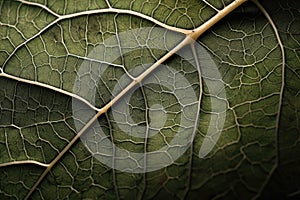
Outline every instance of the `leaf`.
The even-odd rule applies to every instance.
[[[299,161],[298,79],[299,53],[299,3],[288,1],[265,2],[223,1],[114,1],[13,1],[1,0],[0,5],[0,86],[0,199],[154,199],[210,199],[214,198],[241,199],[282,197],[280,198],[296,197],[300,190],[297,178],[299,171],[296,165]]]
[[[276,23],[280,35],[282,39],[285,50],[286,63],[285,74],[285,88],[283,97],[282,112],[280,120],[279,133],[278,138],[279,164],[272,176],[271,179],[262,196],[264,198],[295,198],[299,197],[299,169],[295,166],[299,165],[299,106],[298,94],[299,88],[299,74],[298,70],[299,62],[299,22],[300,18],[299,13],[299,2],[286,1],[288,2],[279,1],[272,4],[267,4],[269,13]]]

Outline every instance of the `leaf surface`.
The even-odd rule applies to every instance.
[[[30,197],[34,199],[196,199],[236,199],[267,198],[279,196],[283,198],[298,196],[300,190],[297,178],[286,178],[298,175],[299,151],[298,83],[299,75],[299,3],[291,1],[262,2],[225,1],[122,1],[118,0],[80,1],[13,1],[1,0],[0,5],[0,162],[0,199],[22,199]],[[241,4],[238,8],[233,7],[237,2]]]

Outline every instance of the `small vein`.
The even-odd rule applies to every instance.
[[[4,167],[14,165],[19,165],[28,164],[32,164],[44,167],[49,167],[49,164],[42,163],[34,160],[24,160],[22,161],[15,161],[3,163],[0,164],[0,167]]]
[[[292,198],[297,196],[300,195],[300,190],[293,192],[289,194],[288,195],[289,198]]]
[[[110,5],[109,0],[105,0],[108,7],[111,8],[111,3]]]
[[[109,8],[100,9],[84,11],[76,13],[68,14],[64,15],[60,15],[56,13],[50,9],[46,6],[38,3],[25,1],[26,0],[16,0],[24,4],[36,6],[46,10],[48,12],[55,16],[60,20],[72,18],[84,15],[98,14],[103,13],[109,13],[114,12],[112,13],[128,14],[132,15],[137,16],[150,21],[166,29],[182,33],[187,34],[191,32],[191,30],[187,29],[179,28],[172,26],[167,25],[147,15],[131,10],[120,9],[114,8],[111,7],[108,1],[107,2]]]
[[[190,45],[192,50],[193,55],[197,68],[198,72],[199,84],[199,97],[197,105],[197,113],[195,121],[195,124],[192,137],[190,138],[194,139],[197,131],[198,126],[196,124],[200,123],[199,122],[200,112],[202,103],[203,89],[202,77],[201,68],[197,55],[196,49],[194,43]],[[185,199],[191,186],[192,172],[193,159],[193,155],[194,149],[193,150],[194,144],[192,139],[190,147],[190,153],[188,175],[188,179],[187,186],[184,192],[184,197]]]
[[[46,6],[35,2],[31,2],[22,0],[17,0],[17,1],[27,5],[30,5],[39,7],[45,10],[51,14],[59,18],[60,16],[60,15],[50,9]]]
[[[220,10],[215,7],[211,4],[205,0],[201,0],[205,3],[206,3],[206,4],[217,12],[220,12]]]
[[[114,189],[116,197],[115,199],[118,200],[120,200],[119,189],[118,190],[117,178],[116,171],[114,165],[115,167],[115,161],[116,149],[114,145],[112,148],[112,156],[113,154],[112,163],[112,179],[114,180],[112,180],[114,187]],[[107,120],[109,128],[109,132],[112,142],[114,139],[112,131],[112,126],[108,116],[106,112],[105,115],[105,116]]]
[[[281,78],[281,82],[278,107],[277,113],[275,133],[276,135],[276,151],[279,155],[278,144],[279,127],[281,112],[282,108],[283,96],[285,81],[285,52],[283,44],[280,37],[276,26],[269,14],[258,0],[252,0],[252,1],[260,10],[264,15],[269,22],[275,34],[282,56],[282,60],[281,71],[282,69]],[[261,188],[256,197],[260,197],[259,196],[262,192],[266,186],[268,182],[278,165],[278,154],[276,157],[276,165],[270,170],[269,175],[263,184]]]
[[[19,45],[15,47],[15,48],[7,58],[3,64],[2,67],[4,71],[4,68],[9,61],[12,56],[15,55],[16,51],[20,49],[23,46],[33,40],[49,28],[55,24],[60,21],[60,18],[58,18],[56,19],[43,28],[38,32],[36,34],[29,38],[25,41]]]
[[[169,30],[185,34],[188,34],[192,32],[192,30],[188,29],[179,28],[168,25],[165,24],[149,16],[135,11],[122,9],[114,8],[105,8],[103,9],[91,10],[75,13],[59,16],[60,20],[72,18],[84,15],[88,15],[104,13],[110,13],[127,14],[137,16],[152,22],[159,26],[160,26]]]
[[[75,94],[59,88],[43,83],[36,81],[34,81],[18,77],[8,74],[4,72],[1,72],[0,75],[0,77],[3,77],[18,81],[19,82],[21,82],[33,85],[38,86],[52,90],[76,99],[84,103],[96,111],[99,111],[99,108],[96,107],[89,102],[85,99]]]

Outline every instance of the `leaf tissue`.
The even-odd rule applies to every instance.
[[[296,198],[300,196],[299,166],[300,162],[300,70],[300,2],[291,0],[262,1],[258,0],[172,0],[152,1],[132,0],[128,1],[114,0],[0,0],[0,199],[245,199]]]

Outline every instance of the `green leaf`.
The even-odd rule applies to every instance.
[[[239,0],[213,1],[176,1],[172,0],[154,1],[87,0],[83,1],[0,0],[0,199],[200,199],[296,198],[300,193],[299,168],[299,90],[299,44],[300,4],[295,1],[278,0],[269,2]]]

